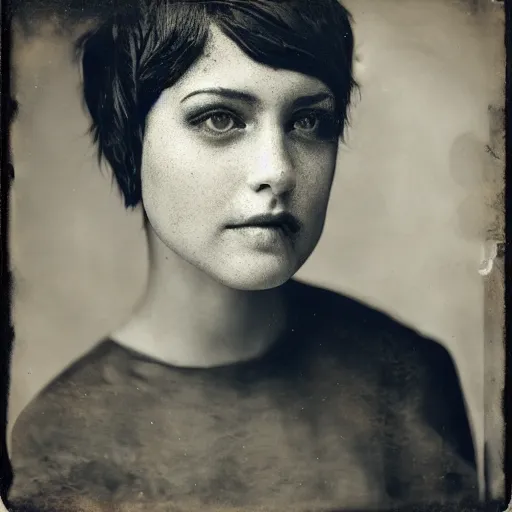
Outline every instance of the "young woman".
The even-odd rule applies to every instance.
[[[81,499],[113,510],[183,511],[234,510],[366,510],[429,502],[457,502],[477,495],[473,446],[460,385],[450,356],[440,345],[353,300],[291,279],[312,253],[320,237],[354,83],[352,66],[353,40],[349,13],[335,0],[148,0],[114,15],[80,40],[84,94],[100,156],[110,164],[128,208],[142,202],[151,260],[147,293],[129,321],[48,385],[19,418],[14,429],[12,451],[14,474],[11,503],[43,510],[74,510]]]

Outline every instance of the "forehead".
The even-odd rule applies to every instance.
[[[183,97],[198,89],[217,87],[232,89],[250,93],[264,100],[271,100],[286,97],[296,97],[323,92],[329,92],[329,88],[318,79],[290,70],[272,68],[253,60],[240,49],[235,42],[221,32],[216,26],[212,26],[210,30],[211,34],[203,53],[183,76],[168,92]]]

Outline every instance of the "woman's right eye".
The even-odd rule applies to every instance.
[[[206,127],[211,130],[223,133],[228,131],[234,127],[235,123],[233,118],[229,114],[223,113],[217,113],[212,115],[206,119],[205,124]]]
[[[200,117],[193,122],[194,125],[205,130],[214,135],[224,135],[236,129],[245,128],[245,123],[231,113],[222,111],[211,112]]]

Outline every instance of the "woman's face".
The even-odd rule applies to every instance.
[[[241,51],[236,44],[214,27],[205,52],[176,84],[163,92],[147,118],[141,171],[143,203],[152,230],[167,247],[188,262],[223,284],[237,289],[260,290],[279,286],[293,276],[314,250],[322,232],[335,166],[338,144],[333,95],[326,85],[316,79],[291,71],[267,67],[252,60]]]

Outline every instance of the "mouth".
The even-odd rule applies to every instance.
[[[294,216],[286,211],[278,214],[264,214],[251,217],[243,221],[234,224],[228,225],[228,229],[247,229],[254,228],[270,230],[278,230],[287,236],[291,238],[295,237],[299,232],[301,228],[301,222]]]

